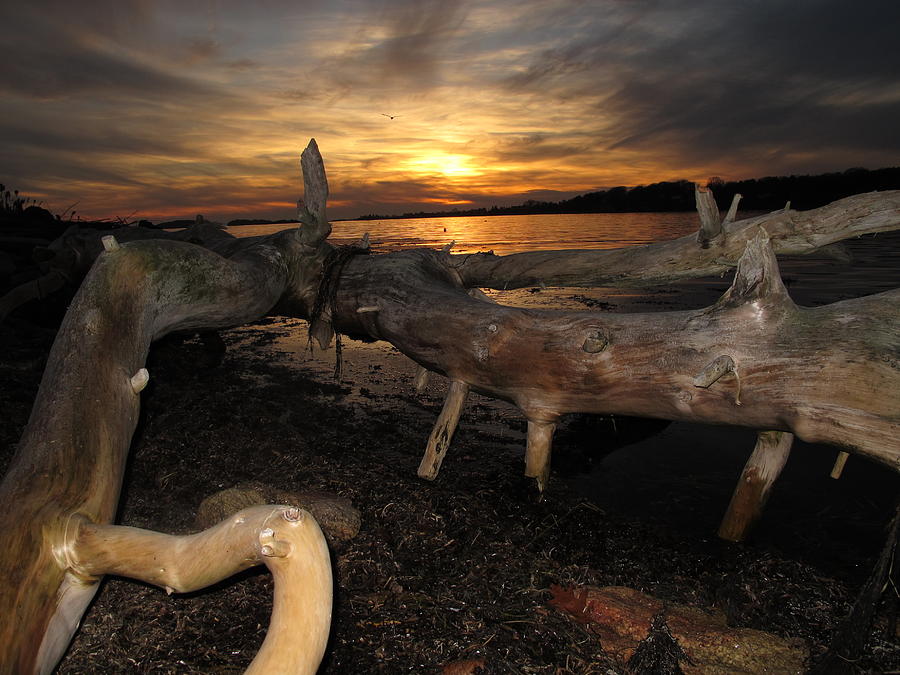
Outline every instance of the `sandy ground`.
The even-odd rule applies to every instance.
[[[414,473],[447,385],[437,376],[422,396],[413,391],[414,364],[386,344],[345,343],[343,380],[332,379],[333,354],[307,353],[303,321],[273,319],[223,333],[228,348],[222,364],[210,365],[198,340],[165,339],[150,358],[151,385],[144,394],[142,420],[134,441],[120,516],[121,523],[171,532],[190,532],[196,507],[209,493],[250,479],[288,489],[320,488],[350,498],[362,514],[362,532],[334,555],[336,601],[331,641],[321,673],[438,672],[442,665],[464,658],[483,659],[487,673],[623,673],[623,666],[588,630],[547,606],[550,584],[627,585],[669,601],[723,610],[733,624],[806,640],[814,657],[821,655],[868,573],[897,495],[897,476],[866,460],[852,456],[839,482],[827,477],[837,450],[799,443],[750,541],[739,545],[720,542],[714,533],[754,439],[752,430],[571,417],[557,435],[550,487],[539,501],[530,482],[522,477],[525,422],[510,405],[473,395],[438,480],[423,482]],[[271,582],[267,573],[250,571],[204,592],[174,596],[129,580],[107,579],[59,673],[146,673],[237,672],[249,662],[263,638],[271,605]],[[0,374],[3,378],[0,447],[4,468],[25,423],[53,332],[14,317],[0,337]],[[789,288],[802,303],[811,305],[898,286],[895,238],[869,246],[838,279],[833,264],[822,260],[784,266]],[[504,303],[598,308],[620,311],[657,311],[709,304],[728,281],[704,280],[640,295],[606,290],[525,290],[500,296]],[[900,668],[900,646],[891,627],[895,606],[885,602],[857,672],[886,672]]]

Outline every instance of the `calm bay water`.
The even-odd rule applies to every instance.
[[[588,249],[612,249],[674,239],[698,231],[699,219],[695,212],[671,213],[559,214],[508,216],[453,217],[334,222],[331,240],[338,244],[349,244],[368,233],[375,253],[419,246],[439,248],[454,240],[453,253],[492,251],[500,255],[535,250]],[[900,286],[900,266],[897,262],[900,251],[899,231],[845,241],[844,245],[853,258],[852,262],[838,262],[821,254],[779,259],[780,270],[794,300],[802,305],[816,305],[893,289]],[[581,308],[602,305],[618,311],[656,311],[705,306],[715,301],[730,283],[730,274],[720,278],[697,279],[655,289],[636,290],[616,288],[568,289],[545,289],[536,294],[527,290],[492,292],[494,298],[505,304],[534,307]],[[240,237],[270,234],[296,225],[248,225],[229,228],[229,232]],[[758,214],[739,214],[739,218]]]
[[[338,221],[333,223],[332,240],[343,243],[357,239],[368,231],[373,247],[393,249],[415,246],[439,247],[456,240],[453,253],[462,253],[492,250],[499,255],[534,250],[583,249],[605,249],[644,244],[676,238],[698,230],[699,224],[696,212],[680,213],[555,214],[372,220],[368,221]],[[251,236],[272,233],[292,225],[246,225],[228,228],[236,236]]]

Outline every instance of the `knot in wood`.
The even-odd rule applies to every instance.
[[[582,346],[583,350],[588,353],[598,353],[604,351],[609,344],[609,339],[599,331],[594,331],[587,336]]]

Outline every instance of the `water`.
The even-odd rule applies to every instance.
[[[339,243],[351,242],[368,232],[372,246],[391,250],[414,246],[441,247],[455,240],[453,253],[467,253],[491,250],[500,255],[534,250],[582,249],[610,249],[674,239],[698,230],[699,224],[696,212],[679,213],[554,214],[371,220],[367,221],[338,221],[333,223],[332,239]],[[248,225],[231,227],[228,231],[237,236],[251,236],[271,233],[294,225]]]
[[[695,212],[670,213],[558,214],[335,221],[331,241],[337,244],[349,244],[368,233],[375,253],[420,246],[438,249],[454,240],[453,253],[491,251],[500,255],[536,250],[607,249],[641,245],[678,238],[698,231],[699,219]],[[845,246],[853,257],[852,263],[838,262],[821,254],[778,259],[782,276],[795,302],[807,306],[814,306],[900,287],[900,267],[897,263],[900,240],[899,231],[846,241]],[[490,292],[494,299],[508,305],[568,309],[603,308],[621,312],[670,310],[707,306],[716,300],[729,285],[731,274],[722,277],[704,278],[642,290],[612,288],[568,289],[548,288]],[[240,237],[270,234],[296,224],[234,226],[228,231]],[[738,219],[759,214],[755,213],[738,214]]]

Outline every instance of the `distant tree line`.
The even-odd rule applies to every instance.
[[[711,188],[721,209],[727,209],[735,192],[742,195],[740,209],[768,211],[783,208],[789,200],[792,208],[804,210],[818,207],[847,196],[877,190],[900,189],[900,167],[872,170],[853,168],[844,171],[811,176],[807,175],[770,177],[737,181],[726,181],[716,175],[707,181],[707,187]],[[606,190],[588,193],[557,202],[529,200],[517,206],[467,209],[454,209],[449,211],[405,213],[401,216],[371,215],[360,216],[359,220],[461,216],[505,215],[561,213],[671,212],[694,210],[694,184],[686,179],[631,187],[620,186]]]

